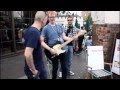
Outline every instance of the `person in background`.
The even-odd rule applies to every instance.
[[[74,54],[79,55],[83,49],[82,47],[84,38],[84,35],[82,35],[78,37],[78,45],[77,43],[78,47],[78,51]],[[84,26],[82,26],[81,29],[81,31],[86,31]]]
[[[88,38],[85,43],[86,48],[88,46],[92,46],[92,36],[88,36]]]

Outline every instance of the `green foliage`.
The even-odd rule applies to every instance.
[[[65,12],[66,11],[62,11],[63,15]]]
[[[79,28],[80,30],[80,26],[79,26],[77,18],[76,19],[75,24],[76,28]]]
[[[62,12],[62,14],[66,13],[64,12],[66,11],[59,11],[57,12]]]
[[[93,23],[92,17],[91,16],[91,12],[85,20],[86,24],[85,27],[88,33],[90,31],[90,27]]]

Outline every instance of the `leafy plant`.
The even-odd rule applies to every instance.
[[[84,19],[86,23],[85,26],[85,27],[88,33],[90,31],[90,27],[93,23],[92,16],[91,18],[91,13],[89,13],[87,17]]]

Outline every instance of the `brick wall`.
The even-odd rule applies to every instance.
[[[96,45],[103,45],[104,53],[104,58],[105,62],[110,62],[111,64],[112,61],[113,49],[112,50],[114,43],[114,37],[116,33],[120,32],[120,24],[94,24],[92,28],[92,34],[93,38],[92,36],[93,42],[93,44]]]

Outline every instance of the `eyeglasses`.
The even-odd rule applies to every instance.
[[[50,16],[52,17],[48,17],[51,18],[55,18],[55,16]]]

